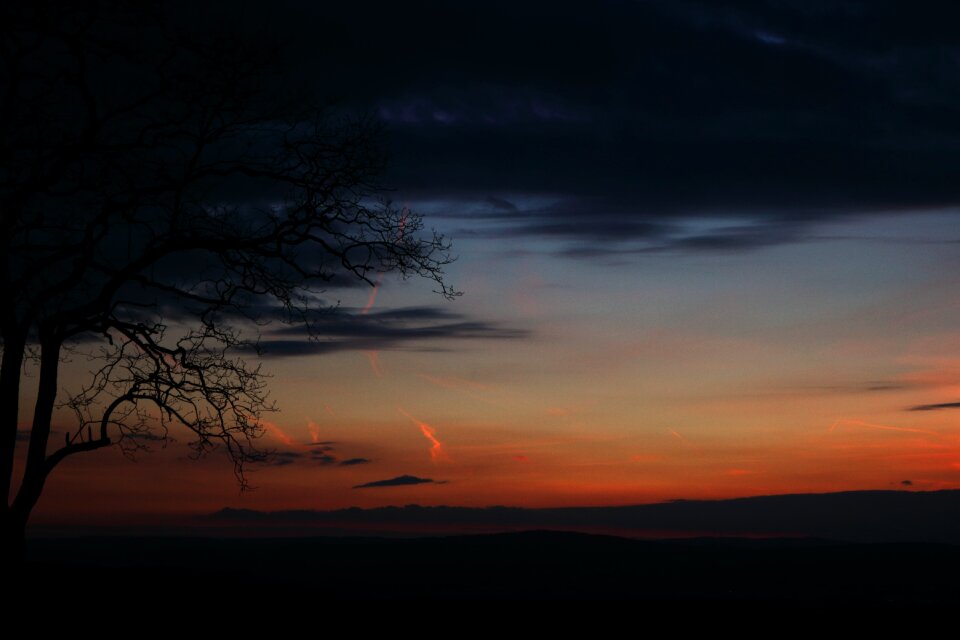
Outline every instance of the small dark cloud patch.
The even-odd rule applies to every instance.
[[[960,408],[960,402],[949,402],[945,403],[924,404],[911,407],[907,410],[912,411],[929,411],[947,409],[956,409]]]
[[[337,463],[338,459],[334,456],[320,450],[315,449],[311,451],[310,459],[315,462],[324,465],[332,465]]]
[[[354,486],[354,489],[385,487],[405,486],[423,484],[444,484],[446,481],[438,481],[428,478],[422,478],[410,475],[403,475],[394,478],[370,482]]]
[[[823,385],[807,387],[812,391],[827,393],[879,393],[906,390],[916,385],[895,381],[873,380],[873,381],[844,383],[832,385]]]
[[[903,486],[913,486],[914,483],[910,480],[903,480],[899,483]]]
[[[293,463],[303,458],[303,454],[292,451],[278,451],[270,454],[266,461],[266,463],[272,466],[285,466]]]
[[[355,457],[344,460],[339,463],[340,466],[353,466],[372,463],[372,460],[365,458],[359,457]]]
[[[366,458],[358,457],[343,459],[332,453],[336,449],[332,445],[334,441],[323,441],[305,444],[305,449],[301,451],[292,450],[274,451],[269,454],[265,463],[272,466],[283,466],[296,463],[316,464],[322,466],[351,466],[369,463],[373,461]]]

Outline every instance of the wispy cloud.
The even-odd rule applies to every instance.
[[[828,430],[832,432],[842,427],[850,427],[871,429],[885,431],[912,433],[917,433],[931,435],[939,435],[936,431],[911,427],[905,427],[881,424],[864,421],[856,419],[843,418],[839,418],[831,424]]]
[[[447,454],[442,444],[436,436],[436,430],[428,424],[414,417],[401,407],[398,407],[398,411],[417,425],[423,435],[431,444],[430,451],[431,459],[435,462],[448,459]]]

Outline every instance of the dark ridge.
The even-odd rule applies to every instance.
[[[266,512],[225,509],[206,517],[205,521],[229,527],[234,521],[259,525],[309,529],[333,525],[344,527],[377,527],[383,531],[401,527],[408,532],[431,532],[442,528],[444,532],[468,533],[474,531],[541,529],[579,530],[651,537],[691,536],[817,538],[863,542],[925,542],[960,543],[960,490],[925,491],[892,491],[856,491],[821,494],[796,494],[711,501],[687,500],[637,506],[530,509],[498,506],[483,508],[414,505],[368,509],[353,508],[333,511],[313,511],[309,510]]]

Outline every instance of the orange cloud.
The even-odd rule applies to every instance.
[[[431,444],[430,452],[431,458],[434,462],[441,460],[447,460],[449,459],[441,442],[437,439],[435,430],[428,424],[419,420],[411,415],[401,407],[398,407],[398,411],[416,424],[419,428],[424,436]]]
[[[289,446],[293,446],[296,442],[276,424],[262,419],[257,422],[261,426],[274,437],[283,443]]]
[[[376,281],[373,286],[370,293],[366,304],[361,311],[359,315],[365,315],[373,308],[383,277],[382,271],[378,276]]]
[[[375,304],[376,299],[384,274],[379,273],[376,281],[368,297],[367,303],[360,312],[361,316],[368,314]],[[379,360],[379,352],[374,350],[364,352],[370,364],[371,369],[376,377],[381,378],[385,375]]]
[[[319,426],[313,421],[308,418],[307,426],[310,432],[311,437],[311,441],[315,443],[319,441]]]

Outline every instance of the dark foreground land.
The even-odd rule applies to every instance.
[[[364,538],[283,538],[261,539],[92,537],[30,541],[22,594],[54,591],[68,596],[75,606],[89,599],[91,606],[155,601],[156,597],[204,601],[204,606],[239,598],[259,603],[273,601],[287,605],[340,602],[403,601],[420,603],[498,601],[507,603],[562,600],[624,603],[641,610],[689,610],[690,605],[705,608],[861,608],[955,608],[960,590],[960,546],[948,544],[853,544],[814,540],[760,540],[706,539],[675,541],[644,541],[605,536],[541,531],[520,533],[404,539]]]

